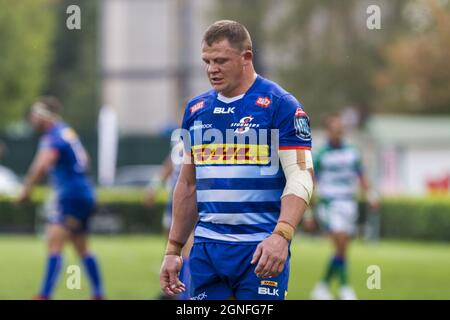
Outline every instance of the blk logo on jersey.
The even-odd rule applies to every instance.
[[[258,294],[262,295],[279,296],[279,292],[278,294],[279,289],[263,287],[258,287]]]
[[[240,119],[239,123],[232,123],[231,125],[232,129],[234,127],[238,127],[234,132],[234,133],[241,134],[248,132],[250,128],[258,128],[259,126],[259,124],[251,123],[254,118],[251,116],[247,116]]]
[[[257,105],[264,108],[268,108],[270,105],[272,101],[267,97],[258,97],[257,101],[256,102]]]
[[[294,120],[294,124],[296,132],[296,136],[301,139],[304,140],[311,140],[311,134],[310,123],[309,118],[302,108],[298,107],[295,113]]]
[[[222,107],[215,107],[213,111],[214,114],[234,114],[235,107],[230,107],[226,108]]]

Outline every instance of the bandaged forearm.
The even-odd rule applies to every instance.
[[[285,221],[278,221],[278,222],[275,228],[272,233],[275,234],[277,234],[281,236],[287,240],[287,241],[291,241],[293,237],[295,232],[295,228],[289,223]]]
[[[308,204],[309,204],[313,191],[313,179],[312,175],[313,165],[311,151],[309,150],[297,150],[279,150],[279,156],[286,180],[286,185],[283,192],[282,197],[289,195],[294,195],[301,198]]]

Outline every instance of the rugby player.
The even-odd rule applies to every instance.
[[[195,226],[194,243],[190,256],[191,282],[191,299],[254,299],[261,300],[284,299],[288,289],[290,245],[295,230],[309,202],[313,187],[313,169],[311,153],[311,136],[308,117],[301,105],[292,95],[275,83],[256,74],[253,64],[252,42],[247,29],[240,23],[223,19],[209,26],[203,37],[201,54],[212,89],[190,100],[186,107],[182,126],[184,130],[185,156],[173,196],[173,219],[164,260],[161,267],[160,278],[161,289],[168,294],[172,295],[185,291],[185,286],[178,278],[182,265],[181,251]]]
[[[318,198],[316,217],[320,225],[329,235],[333,243],[335,251],[327,266],[325,273],[321,281],[317,283],[311,294],[311,298],[319,300],[329,300],[334,298],[328,287],[335,276],[339,279],[339,299],[344,300],[356,300],[356,294],[349,284],[347,266],[347,251],[349,243],[356,230],[358,214],[358,204],[357,197],[358,185],[360,185],[371,207],[376,208],[378,204],[375,194],[369,190],[368,179],[364,173],[360,154],[356,147],[344,142],[344,126],[338,113],[327,116],[325,123],[328,142],[314,154],[314,164]]]
[[[26,177],[22,191],[16,200],[17,204],[24,202],[30,197],[34,185],[49,172],[55,193],[52,201],[51,210],[48,214],[48,224],[46,229],[48,254],[47,265],[41,289],[36,299],[46,300],[51,299],[53,291],[62,267],[62,253],[65,242],[70,241],[74,246],[86,269],[92,290],[92,299],[103,299],[104,295],[101,276],[97,260],[88,248],[87,234],[89,219],[94,210],[95,204],[95,198],[94,189],[86,175],[88,164],[88,156],[74,130],[64,123],[59,114],[61,104],[57,98],[48,96],[40,98],[32,105],[29,116],[29,120],[34,129],[41,134],[38,150]]]

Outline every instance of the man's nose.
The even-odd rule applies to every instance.
[[[208,63],[207,72],[210,73],[215,73],[219,72],[219,68],[218,68],[217,64],[211,63],[209,65]]]

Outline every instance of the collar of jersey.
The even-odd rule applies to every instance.
[[[245,94],[246,93],[233,97],[226,97],[218,93],[217,99],[220,101],[228,104],[234,102],[243,98]]]
[[[222,102],[229,104],[239,100],[243,98],[248,92],[252,90],[256,83],[259,77],[259,75],[257,74],[255,74],[255,79],[252,85],[248,90],[248,91],[240,95],[233,97],[226,97],[218,93],[217,99]]]

